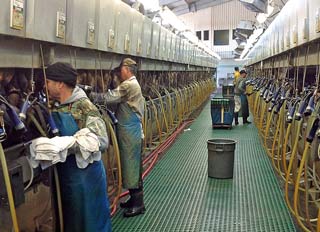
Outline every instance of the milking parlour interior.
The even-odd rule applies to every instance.
[[[0,232],[139,231],[320,231],[320,10],[320,1],[316,0],[119,0],[1,0],[0,17]]]

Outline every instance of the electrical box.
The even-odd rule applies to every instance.
[[[8,168],[9,176],[11,184],[12,191],[15,204],[16,207],[24,203],[25,201],[24,192],[23,173],[22,166],[19,164],[15,162],[9,162],[8,164]],[[3,173],[3,171],[0,167],[0,187],[1,185],[0,192],[0,207],[9,209],[8,197],[7,195]]]
[[[185,63],[190,64],[191,54],[190,49],[191,51],[190,44],[186,39],[186,41],[185,46],[186,44],[185,51],[186,51],[185,56],[186,60],[185,58]]]
[[[131,42],[130,41],[130,37],[129,33],[127,33],[125,34],[124,47],[124,51],[125,53],[129,53]]]
[[[170,61],[175,61],[176,49],[176,35],[174,34],[172,34],[171,46],[170,50],[171,49],[170,57]]]
[[[96,18],[99,19],[98,10],[96,13],[96,5],[99,0],[85,1],[87,0],[67,0],[67,19],[66,26],[67,24],[66,40],[66,44],[71,45],[76,47],[89,48],[93,49],[98,47],[97,42],[97,36],[95,36],[99,29],[96,22]]]
[[[166,52],[165,50],[166,55],[165,60],[171,61],[172,60],[171,57],[171,47],[172,37],[172,33],[169,31],[167,31],[166,44]]]
[[[11,0],[10,3],[10,27],[13,29],[20,30],[24,28],[25,24],[25,9],[24,0]]]
[[[150,57],[151,53],[151,49],[152,35],[152,21],[147,17],[143,16],[143,25],[142,42],[142,51],[141,56],[144,57]]]
[[[181,39],[180,37],[176,37],[176,41],[175,52],[175,60],[176,62],[180,62],[180,49]]]
[[[26,5],[26,1],[24,0],[8,0],[4,1],[2,0],[0,6],[1,4],[0,11],[0,34],[17,36],[24,37],[25,35],[25,27],[26,11],[25,13]]]
[[[50,42],[54,43],[65,44],[66,40],[66,25],[67,21],[66,12],[67,7],[66,4],[66,0],[58,0],[54,1],[50,0],[44,0],[38,1],[34,0],[26,1],[26,13],[28,17],[26,19],[26,37],[29,38],[44,41]]]
[[[292,28],[292,42],[295,46],[297,44],[298,40],[298,34],[297,27],[295,24]]]
[[[65,39],[66,27],[66,17],[65,13],[61,11],[57,11],[56,24],[56,37],[64,40]]]
[[[152,36],[151,53],[151,58],[158,58],[159,54],[159,50],[160,36],[160,32],[161,28],[158,24],[154,23],[152,23]]]
[[[124,3],[120,2],[117,3],[116,12],[116,19],[115,26],[116,24],[115,34],[116,32],[115,47],[114,52],[122,54],[124,53],[127,54],[131,54],[131,45],[132,35],[133,15],[133,11],[130,6]]]
[[[167,34],[167,30],[163,27],[161,27],[160,37],[159,52],[159,58],[162,60],[164,60],[166,56],[166,44]]]
[[[116,5],[117,5],[115,1],[98,1],[97,4],[97,11],[96,9],[97,15],[97,27],[101,29],[96,32],[96,33],[98,40],[98,49],[102,51],[112,51],[115,49],[116,35],[115,27],[116,15]]]
[[[142,42],[141,38],[138,38],[137,43],[136,53],[139,55],[141,55],[142,51]]]
[[[308,40],[309,32],[309,26],[308,22],[309,22],[308,18],[304,18],[303,23],[303,40]]]
[[[315,40],[319,38],[320,38],[320,1],[318,0],[308,0],[308,8],[309,26],[309,40]]]
[[[316,19],[315,25],[315,29],[316,33],[320,33],[320,8],[318,8],[316,14],[315,21]]]
[[[185,53],[186,55],[185,51],[186,51],[185,39],[181,39],[180,52],[180,63],[185,63]]]
[[[113,50],[115,47],[115,33],[113,29],[109,29],[107,41],[107,45],[108,49],[109,49]]]
[[[287,31],[286,36],[286,47],[289,48],[290,48],[290,31],[291,30]]]
[[[132,21],[132,25],[131,52],[129,52],[133,55],[141,55],[142,51],[142,40],[144,27],[143,22],[144,24],[144,16],[140,13],[137,11],[132,11],[132,17],[133,17]]]
[[[87,43],[91,45],[93,45],[95,42],[95,26],[94,22],[88,21],[87,28]]]

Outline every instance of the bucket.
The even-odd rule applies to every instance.
[[[232,178],[233,176],[234,162],[234,154],[236,143],[236,141],[228,139],[211,139],[207,141],[208,153],[208,175],[209,177],[218,178]]]

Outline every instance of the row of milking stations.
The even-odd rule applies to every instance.
[[[264,69],[252,69],[254,78],[251,82],[252,86],[248,87],[254,94],[249,97],[250,110],[253,115],[255,123],[259,131],[261,142],[265,148],[275,170],[282,179],[286,202],[290,211],[295,217],[299,225],[306,231],[319,231],[320,227],[318,223],[320,219],[320,162],[320,152],[319,148],[320,136],[319,112],[320,103],[319,99],[320,95],[319,87],[320,65],[312,66],[297,66],[293,64],[299,60],[298,53],[302,51],[305,53],[305,60],[307,60],[309,47],[302,47],[286,55],[288,67],[271,67]],[[274,64],[277,58],[273,58],[270,62]],[[313,46],[319,47],[319,44]]]
[[[320,231],[320,132],[320,87],[320,43],[319,36],[312,41],[298,44],[290,49],[267,56],[263,59],[257,59],[253,61],[249,68],[251,75],[247,91],[254,93],[249,98],[250,109],[259,132],[261,142],[265,148],[276,173],[279,175],[286,202],[299,227],[305,231]],[[283,40],[279,39],[280,47],[290,47],[290,38]],[[271,50],[275,48],[266,47]],[[288,35],[299,36],[293,34]]]
[[[52,199],[51,184],[57,181],[51,167],[44,170],[32,168],[28,159],[30,140],[41,136],[52,137],[57,133],[53,124],[43,88],[44,69],[49,64],[57,61],[70,62],[79,71],[78,84],[86,90],[97,92],[106,92],[113,80],[113,68],[118,66],[123,58],[130,57],[137,61],[139,70],[137,77],[146,100],[143,126],[145,137],[143,147],[143,168],[147,173],[158,158],[157,148],[198,109],[205,103],[213,89],[212,77],[215,72],[217,58],[204,47],[197,46],[181,35],[177,35],[146,17],[123,2],[114,0],[72,1],[61,0],[53,1],[3,0],[0,6],[0,85],[1,89],[0,102],[0,155],[1,159],[0,178],[0,231],[55,231],[56,226],[55,219],[59,211],[59,205]],[[116,120],[112,115],[113,109],[101,102],[91,99],[99,108],[106,122],[110,143],[103,160],[108,178],[108,192],[112,214],[116,211],[119,198],[122,192],[119,153],[115,131]]]
[[[303,231],[320,231],[320,126],[319,122],[320,98],[320,24],[319,11],[320,3],[315,1],[302,1],[297,4],[293,1],[289,1],[281,14],[270,27],[253,50],[253,60],[248,63],[251,75],[248,91],[253,93],[249,98],[250,108],[263,145],[270,159],[275,171],[279,176],[286,203],[296,222]],[[299,24],[302,18],[306,23]],[[291,16],[285,19],[286,14]]]

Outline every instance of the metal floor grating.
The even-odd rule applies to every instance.
[[[182,232],[201,231],[213,232],[218,231],[228,232],[239,231],[247,232],[270,231],[296,231],[289,212],[285,204],[284,198],[271,164],[259,140],[258,133],[254,125],[240,125],[230,130],[211,129],[210,106],[209,103],[194,123],[190,126],[191,130],[184,132],[156,165],[145,181],[145,202],[147,210],[145,214],[132,218],[123,218],[121,209],[112,219],[113,232],[135,231],[156,232],[171,232],[178,231]],[[226,180],[207,178],[207,139],[220,137],[238,140],[235,153],[234,179]]]

